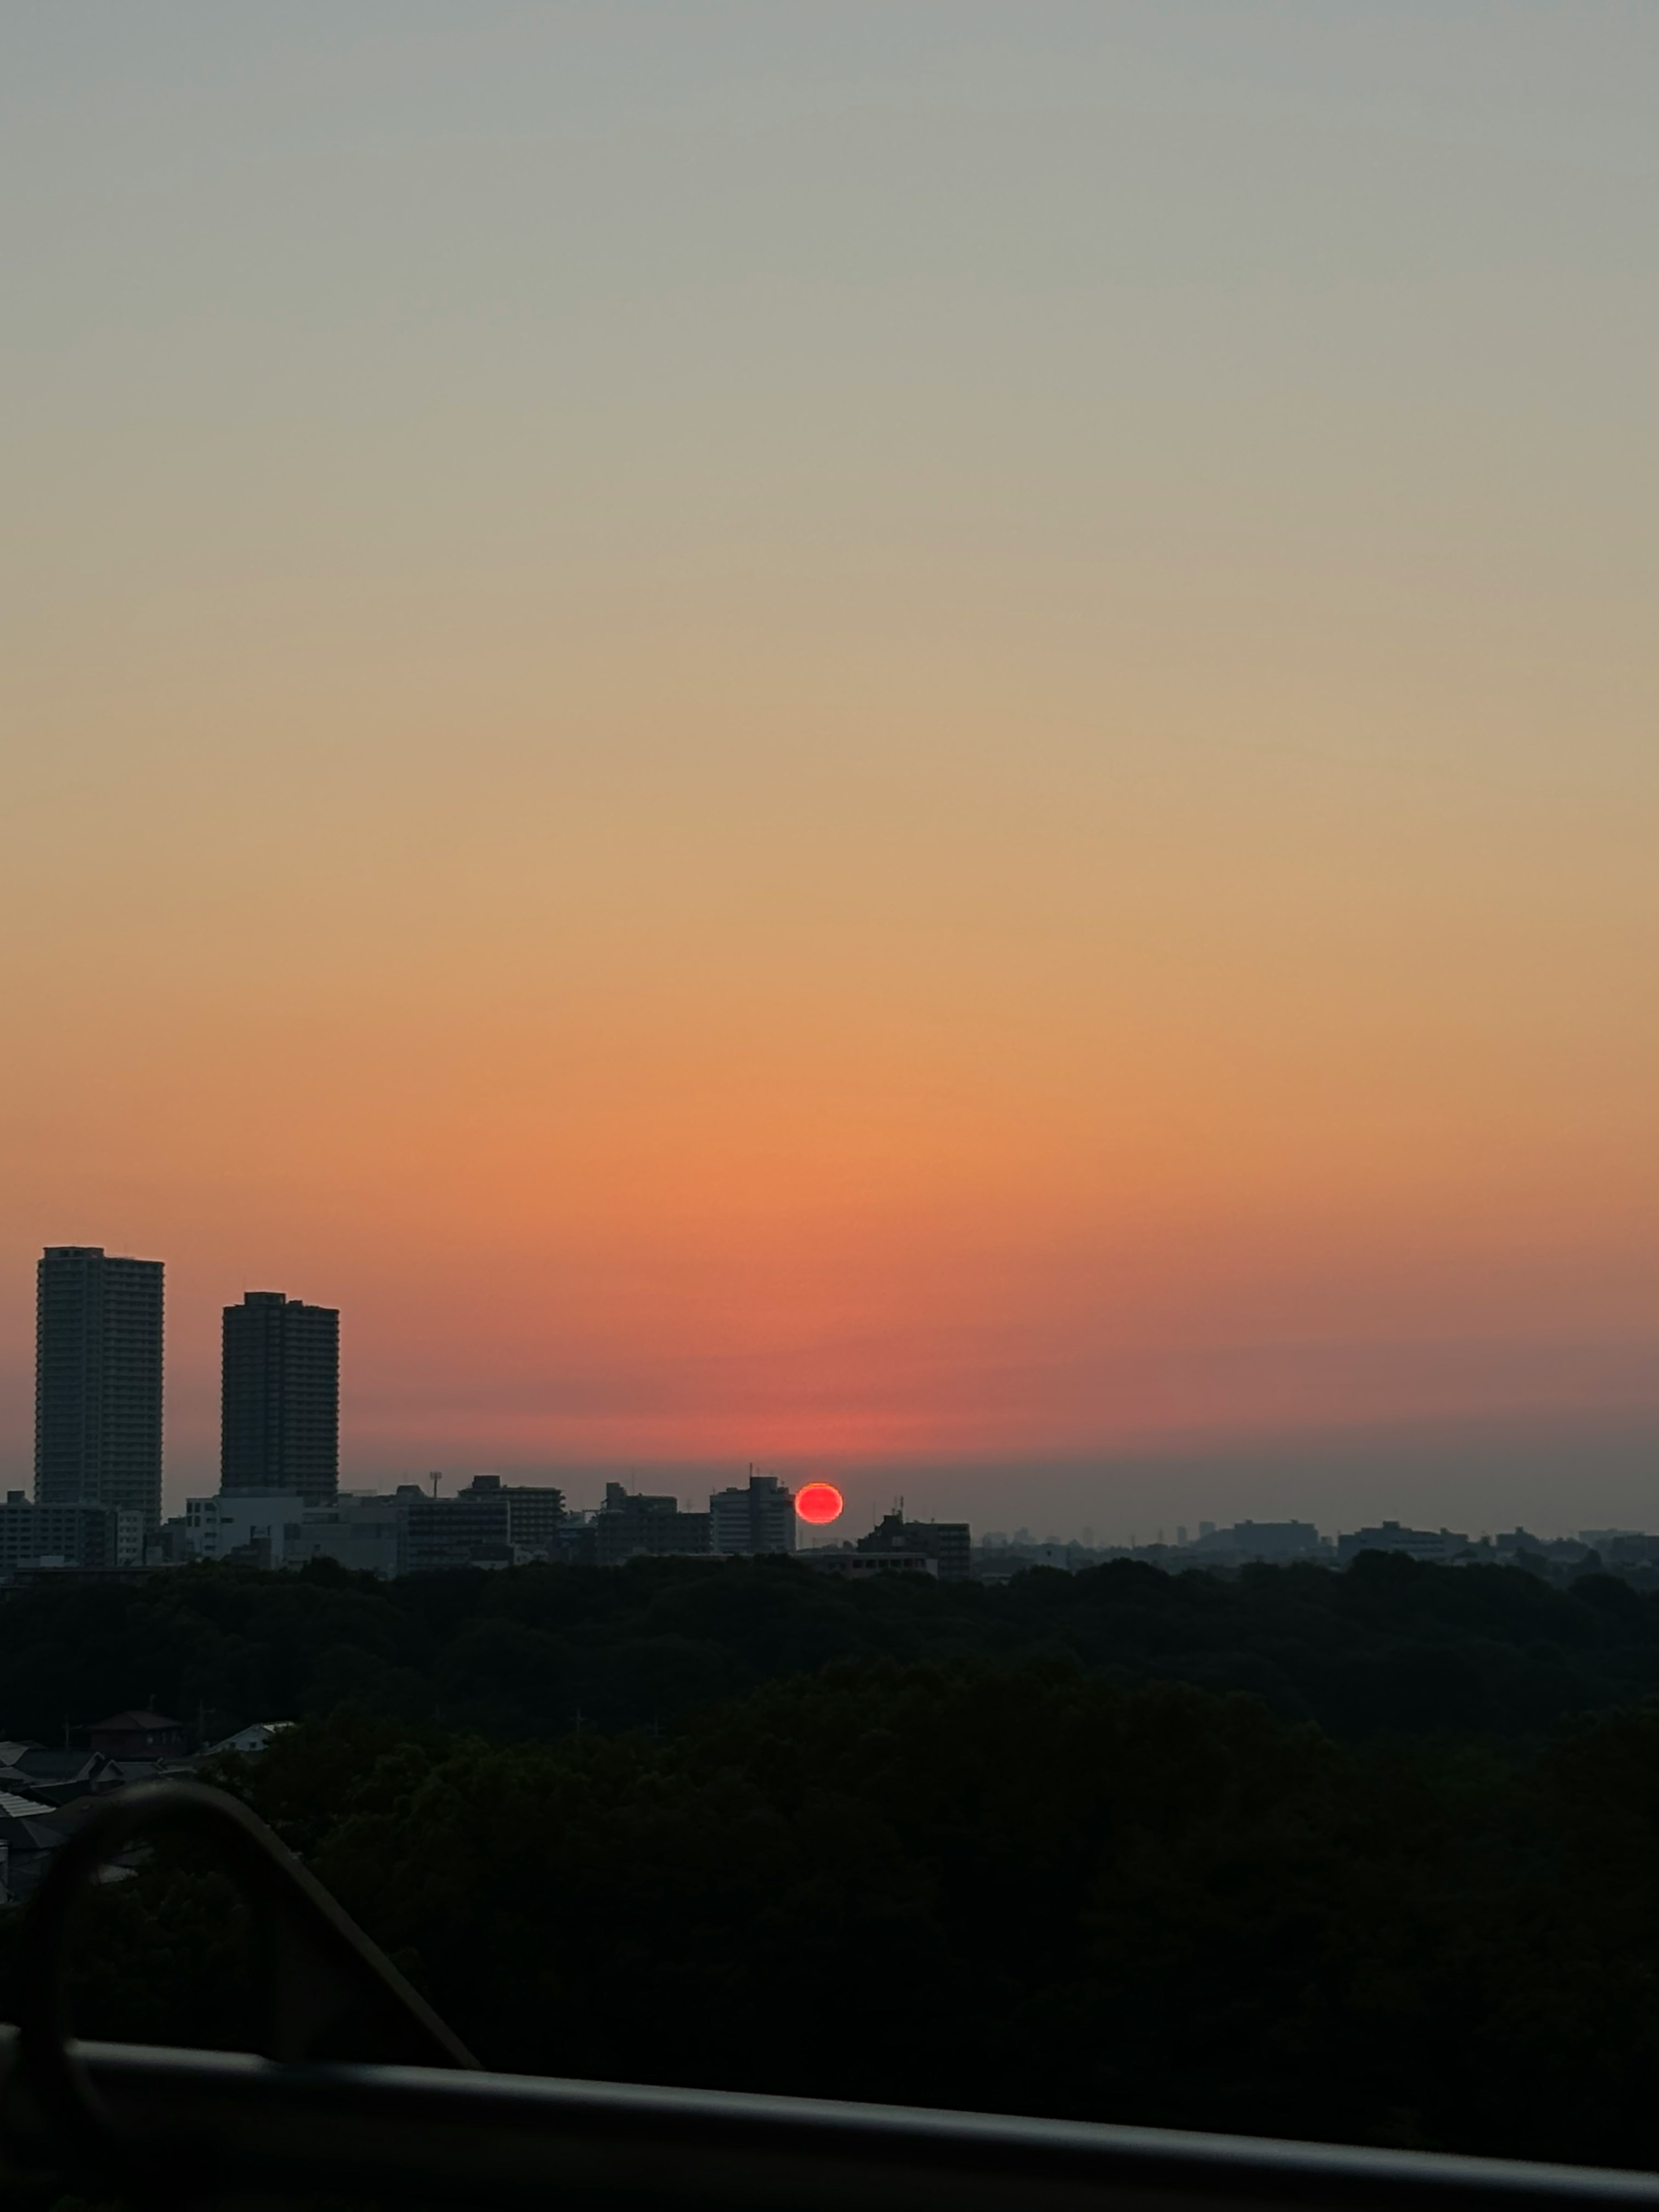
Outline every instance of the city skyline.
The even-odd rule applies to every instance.
[[[924,1518],[970,1511],[976,1526],[1038,1521],[1036,1540],[1152,1544],[1185,1522],[1310,1519],[1330,1535],[1342,1525],[1390,1518],[1439,1528],[1461,1518],[1486,1533],[1532,1520],[1549,1536],[1573,1537],[1586,1524],[1644,1528],[1656,1498],[1656,1455],[1641,1437],[1620,1439],[1598,1457],[1583,1441],[1543,1433],[1465,1440],[1454,1458],[1440,1435],[1290,1439],[1223,1461],[1163,1455],[1115,1462],[896,1462],[890,1466],[775,1461],[786,1479],[802,1482],[833,1471],[854,1510],[878,1516],[904,1503],[907,1487]],[[392,1481],[434,1479],[431,1449],[407,1462],[363,1459],[341,1476],[339,1311],[267,1291],[246,1291],[239,1302],[221,1306],[216,1480],[210,1480],[195,1453],[164,1475],[161,1511],[176,1514],[185,1498],[224,1487],[297,1492],[323,1504],[338,1490],[371,1492]],[[678,1485],[689,1495],[724,1486],[734,1473],[734,1461],[544,1461],[488,1465],[465,1451],[437,1475],[459,1485],[479,1474],[555,1483],[584,1507],[624,1473],[640,1486]],[[125,1260],[94,1247],[48,1247],[37,1265],[36,1404],[47,1403],[43,1350],[49,1261],[55,1265],[78,1313],[86,1298],[67,1276],[89,1266],[160,1286],[164,1261]],[[284,1459],[284,1399],[301,1447]],[[155,1344],[145,1353],[164,1371],[157,1287]],[[61,1503],[88,1480],[77,1472],[70,1488],[61,1479],[50,1494]],[[277,1337],[297,1335],[298,1359],[285,1358]],[[40,1418],[32,1495],[39,1495]]]

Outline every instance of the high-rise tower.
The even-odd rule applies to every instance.
[[[146,1531],[160,1524],[162,1465],[163,1263],[109,1255],[100,1248],[46,1248],[38,1265],[35,1458],[35,1499],[41,1505],[92,1501],[143,1514]]]
[[[223,1310],[221,1488],[288,1492],[312,1504],[331,1503],[337,1498],[338,1476],[338,1311],[288,1298],[278,1291],[249,1291],[241,1304]]]

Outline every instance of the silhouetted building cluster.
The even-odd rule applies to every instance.
[[[562,1491],[551,1486],[508,1485],[498,1474],[479,1474],[453,1498],[422,1495],[416,1486],[401,1486],[392,1501],[405,1505],[407,1535],[402,1571],[470,1565],[507,1565],[553,1557],[563,1517],[564,1501]]]
[[[37,1265],[34,1500],[13,1492],[0,1512],[0,1572],[34,1565],[102,1570],[139,1567],[149,1547],[164,1559],[171,1548],[162,1534],[164,1269],[162,1262],[109,1255],[100,1247],[47,1247]],[[223,1313],[221,1492],[280,1495],[308,1507],[334,1501],[338,1486],[339,1313],[270,1291],[252,1291]]]
[[[99,1247],[46,1247],[37,1267],[34,1497],[11,1491],[0,1508],[0,1578],[64,1569],[118,1577],[202,1559],[277,1569],[325,1559],[384,1577],[424,1571],[555,1562],[615,1566],[641,1557],[784,1557],[797,1553],[796,1494],[776,1477],[758,1474],[712,1493],[706,1510],[611,1481],[596,1510],[571,1512],[560,1487],[478,1474],[453,1497],[409,1481],[387,1492],[341,1492],[339,1464],[340,1313],[275,1291],[250,1291],[223,1311],[220,1488],[215,1497],[188,1498],[183,1516],[162,1522],[164,1272],[162,1262],[110,1255]],[[1307,1521],[1243,1522],[1126,1545],[991,1533],[975,1547],[967,1522],[908,1520],[901,1505],[854,1541],[814,1541],[800,1554],[813,1570],[860,1579],[884,1573],[997,1583],[1033,1568],[1083,1569],[1127,1557],[1175,1571],[1304,1562],[1343,1566],[1373,1551],[1443,1565],[1509,1564],[1559,1577],[1596,1568],[1634,1573],[1659,1570],[1659,1535],[1613,1528],[1547,1540],[1520,1528],[1492,1537],[1411,1528],[1391,1519],[1329,1539]]]
[[[947,1582],[967,1581],[975,1571],[969,1524],[906,1520],[902,1506],[882,1517],[872,1530],[853,1541],[817,1546],[804,1555],[807,1564],[817,1571],[861,1581],[883,1573],[910,1573]]]

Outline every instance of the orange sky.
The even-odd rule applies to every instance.
[[[980,9],[707,13],[694,52],[668,12],[446,9],[292,11],[258,28],[172,8],[150,46],[13,29],[3,154],[28,212],[7,428],[0,947],[8,1042],[0,1146],[0,1455],[27,1480],[33,1260],[44,1242],[89,1241],[170,1262],[169,1491],[201,1488],[213,1468],[217,1308],[257,1285],[343,1306],[347,1478],[431,1467],[770,1463],[926,1485],[952,1462],[1006,1468],[1010,1523],[1063,1510],[1113,1529],[1127,1497],[1031,1471],[1390,1433],[1446,1439],[1452,1515],[1458,1437],[1659,1438],[1655,580],[1655,174],[1626,89],[1659,47],[1612,14],[1577,55],[1530,50],[1482,70],[1462,10],[1354,9],[1343,36],[1271,10],[1221,70],[1192,10]],[[1640,1510],[1626,1474],[1560,1521]]]

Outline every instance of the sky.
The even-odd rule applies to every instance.
[[[684,1490],[749,1464],[842,1480],[852,1501],[1109,1535],[1210,1516],[1659,1526],[1659,672],[1653,613],[1659,569],[1659,15],[1643,5],[1042,0],[201,4],[72,3],[0,18],[0,1470],[30,1479],[34,1259],[52,1242],[167,1260],[169,1498],[215,1484],[219,1308],[258,1286],[343,1309],[343,1480],[485,1468]]]

